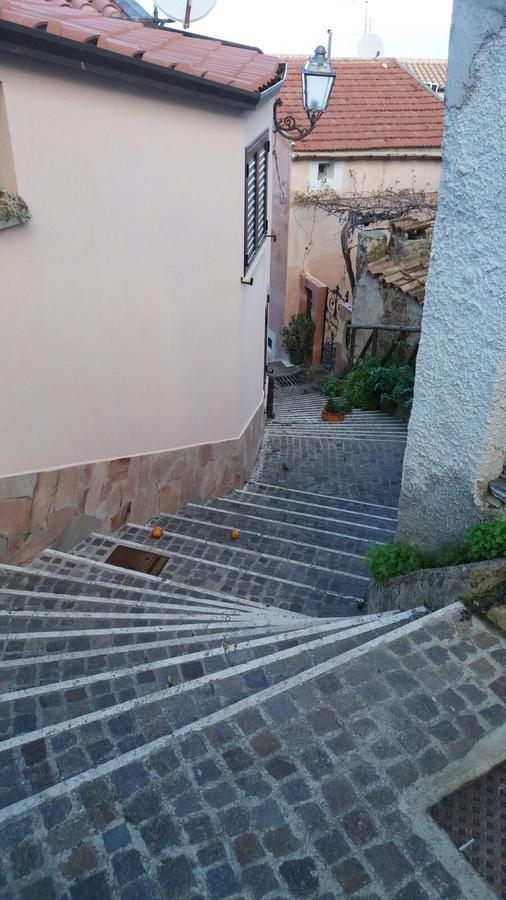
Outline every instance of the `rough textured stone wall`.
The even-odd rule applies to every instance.
[[[413,297],[392,286],[388,288],[366,270],[367,265],[375,259],[390,253],[393,264],[417,255],[421,248],[429,251],[430,243],[427,238],[415,240],[401,240],[397,238],[388,250],[390,234],[386,229],[376,229],[359,233],[357,247],[357,272],[356,285],[353,302],[352,325],[400,325],[416,328],[420,327],[424,306]],[[378,354],[386,353],[392,342],[392,334],[380,334],[378,338]],[[355,356],[358,356],[370,335],[368,330],[356,334]],[[407,340],[408,349],[412,349],[418,340],[418,336],[410,336]]]
[[[506,322],[505,268],[506,246],[504,223],[506,213],[504,108],[506,101],[506,8],[503,0],[455,0],[450,46],[443,153],[443,173],[426,295],[413,410],[409,428],[400,505],[400,535],[430,546],[454,538],[485,513],[485,484],[500,473],[506,454],[506,424],[504,382],[504,365]]]
[[[264,418],[261,406],[239,439],[164,452],[124,458],[11,477],[0,480],[0,562],[23,564],[47,546],[67,550],[92,531],[115,532],[127,519],[142,524],[160,512],[173,513],[188,500],[205,501],[215,496],[222,496],[243,484],[250,473],[261,445]]]

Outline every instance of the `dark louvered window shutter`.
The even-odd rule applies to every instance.
[[[268,131],[262,137],[249,146],[246,151],[245,206],[245,256],[244,265],[246,270],[253,260],[266,237],[268,229],[267,215],[268,191],[268,164],[269,146]]]

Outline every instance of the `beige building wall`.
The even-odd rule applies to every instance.
[[[144,92],[58,69],[1,62],[0,78],[3,100],[0,122],[7,120],[18,188],[34,216],[29,224],[0,232],[0,309],[2,409],[0,420],[0,478],[157,454],[211,445],[230,448],[235,468],[227,473],[228,485],[243,477],[251,460],[238,462],[248,426],[253,422],[257,445],[262,414],[264,310],[268,284],[270,241],[266,241],[253,267],[254,287],[243,286],[244,151],[247,143],[271,125],[271,102],[250,114]],[[0,483],[0,533],[7,534],[14,510],[1,502],[30,498],[31,481],[20,479],[25,493],[20,496],[12,479]],[[130,513],[143,479],[134,491],[125,491],[104,518],[108,523],[130,502]],[[23,506],[16,523],[19,546],[34,532]],[[85,489],[78,486],[62,507],[68,510]],[[210,480],[223,489],[223,461]],[[195,490],[188,477],[182,498]],[[143,516],[157,511],[154,499]],[[13,556],[4,546],[3,558]],[[88,514],[95,516],[100,503]]]
[[[287,274],[286,318],[299,311],[304,301],[301,272],[307,272],[332,288],[339,286],[343,292],[349,290],[340,245],[341,224],[338,219],[324,213],[292,204],[295,193],[317,189],[322,184],[318,180],[318,162],[328,162],[333,170],[325,185],[345,194],[354,193],[371,193],[380,189],[394,189],[411,188],[431,193],[438,190],[439,185],[441,162],[439,158],[427,159],[394,159],[376,158],[334,159],[329,156],[326,160],[297,158],[292,163],[291,188],[292,203],[290,211]]]

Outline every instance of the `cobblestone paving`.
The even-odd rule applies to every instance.
[[[173,737],[161,748],[126,765],[95,773],[99,777],[26,808],[1,826],[3,896],[17,898],[181,898],[231,898],[336,897],[379,898],[465,898],[475,896],[472,882],[463,880],[459,852],[441,862],[438,846],[427,832],[423,815],[412,812],[401,800],[417,780],[438,775],[461,758],[491,729],[505,723],[504,644],[478,621],[463,621],[460,610],[453,607],[412,627],[410,633],[369,651],[357,660],[331,666],[328,672],[269,698],[259,694],[257,701],[233,715]],[[26,772],[44,766],[44,748],[38,743],[27,748],[24,764]]]
[[[282,435],[271,437],[267,428],[267,435],[252,480],[266,482],[317,493],[324,493],[376,503],[396,506],[398,501],[404,449],[404,444],[351,441],[343,442]]]
[[[354,416],[344,440],[320,424],[318,395],[289,387],[277,407],[291,428],[268,427],[255,474],[245,489],[206,504],[189,504],[176,516],[159,516],[147,527],[128,523],[116,536],[93,535],[70,554],[45,550],[27,568],[0,568],[0,900],[246,900],[306,897],[323,900],[354,896],[359,900],[486,900],[493,895],[429,817],[428,808],[482,766],[491,767],[506,744],[506,643],[478,620],[467,619],[459,605],[429,616],[425,610],[369,616],[361,610],[368,584],[364,559],[369,546],[394,536],[403,447],[402,429],[386,418]],[[126,571],[104,562],[119,542],[165,554],[168,562],[159,578]],[[164,536],[154,543],[149,534],[153,524],[162,525]],[[230,542],[231,529],[240,528],[240,541]]]

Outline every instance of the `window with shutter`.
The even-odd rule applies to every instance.
[[[246,149],[245,192],[245,235],[244,266],[245,270],[249,267],[265,239],[268,231],[267,211],[268,193],[268,176],[269,132],[265,133]]]

